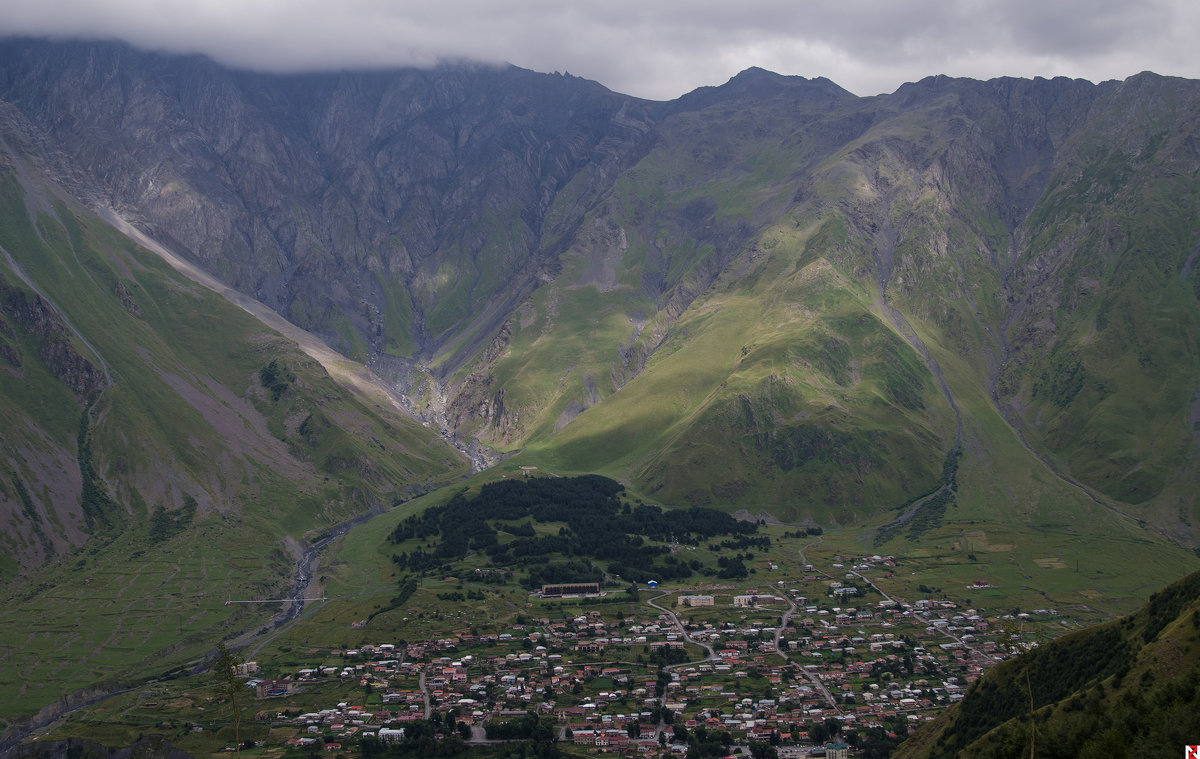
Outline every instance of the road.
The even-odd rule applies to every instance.
[[[785,661],[795,664],[804,674],[816,689],[821,692],[833,710],[840,715],[842,711],[835,698],[825,685],[817,673],[812,670],[809,665],[805,665],[793,662],[787,652],[779,645],[783,631],[788,625],[790,620],[797,608],[796,604],[789,598],[789,610],[782,616],[780,625],[776,629],[774,635],[774,644],[776,651]]]
[[[720,661],[720,657],[709,643],[697,641],[690,636],[674,611],[655,602],[660,599],[680,591],[665,591],[659,595],[647,600],[647,604],[659,610],[667,615],[685,642],[699,646],[707,652],[707,656],[703,659],[695,661],[667,665],[662,668],[667,670],[700,664],[711,661]],[[656,741],[667,729],[667,725],[661,716],[653,736]],[[658,696],[658,705],[661,709],[666,704],[666,688]]]
[[[658,605],[655,601],[666,596],[671,595],[680,591],[667,591],[649,600],[648,604],[668,615],[673,624],[686,643],[700,646],[707,651],[708,656],[704,659],[694,662],[688,662],[666,666],[667,669],[702,663],[708,661],[715,661],[721,659],[708,643],[697,641],[690,636],[676,615],[671,609]]]
[[[810,682],[823,696],[833,710],[840,715],[842,711],[834,696],[823,683],[817,673],[809,666],[792,661],[789,655],[780,646],[781,635],[797,608],[795,603],[788,599],[789,609],[783,616],[780,624],[774,632],[774,645],[777,652],[784,660],[797,666]],[[702,647],[709,654],[701,660],[668,665],[662,669],[667,670],[722,660],[709,643],[694,640],[683,626],[675,612],[656,603],[659,599],[679,591],[667,591],[651,599],[647,600],[647,604],[665,613],[679,632],[685,642]],[[666,728],[666,723],[660,719],[654,736],[655,740]],[[664,705],[666,696],[665,691],[658,699],[660,708]]]
[[[826,700],[835,711],[840,715],[842,711],[834,696],[820,679],[819,675],[808,665],[803,665],[797,663],[797,665],[813,685],[817,689],[823,694]],[[788,600],[790,607],[783,617],[780,625],[775,634],[775,646],[778,653],[786,660],[791,662],[790,656],[781,649],[779,643],[781,634],[788,624],[797,607],[789,598]],[[798,551],[802,562],[806,567],[813,566],[812,571],[832,580],[832,575],[816,567],[806,558],[805,549],[823,542],[823,536],[818,535],[816,541],[804,545]],[[822,619],[822,623],[827,625]]]
[[[877,592],[884,597],[884,599],[890,602],[896,603],[897,601],[879,588],[875,583],[854,569],[849,570],[849,572],[854,575],[860,578]]]
[[[426,683],[426,675],[423,669],[419,676],[419,690],[421,691],[424,701],[424,719],[429,720],[432,715],[432,709],[431,698]]]

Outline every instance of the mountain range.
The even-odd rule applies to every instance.
[[[184,577],[187,594],[253,595],[285,590],[305,548],[339,525],[505,460],[558,473],[602,472],[664,506],[706,506],[793,523],[862,528],[865,546],[925,545],[928,525],[1111,548],[1162,574],[1195,565],[1200,472],[1200,83],[1144,73],[1119,81],[928,78],[876,97],[860,98],[827,81],[753,70],[669,102],[642,101],[575,77],[480,65],[282,75],[228,70],[206,59],[141,51],[121,44],[11,39],[0,43],[0,413],[3,418],[0,565],[18,616],[47,613],[45,639],[70,642],[94,670],[44,688],[26,671],[15,711],[38,709],[68,689],[186,659],[212,640],[263,621],[246,609],[197,612],[190,639],[158,642],[136,663],[105,664],[114,640],[56,615],[65,601],[129,574],[128,556],[143,558],[130,597],[147,599]]]

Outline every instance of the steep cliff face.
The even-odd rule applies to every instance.
[[[354,359],[424,358],[469,334],[473,341],[452,351],[447,370],[455,369],[553,265],[552,254],[587,209],[640,150],[653,120],[650,106],[580,79],[505,68],[464,66],[437,70],[276,77],[232,72],[204,60],[163,57],[115,45],[55,44],[29,41],[4,44],[0,97],[16,105],[87,173],[102,198],[233,285],[328,339]],[[569,209],[547,221],[547,210],[563,191],[570,194]]]
[[[43,421],[46,414],[79,415],[108,383],[105,373],[83,354],[77,338],[39,293],[29,291],[21,281],[10,281],[11,273],[0,271],[0,326],[1,386],[18,383],[30,386],[49,385],[20,399],[37,401],[38,408],[15,408],[6,413],[4,482],[0,483],[0,512],[9,517],[3,548],[6,557],[24,571],[47,564],[63,551],[86,540],[81,507],[83,484],[76,453],[69,439],[54,440],[53,427]],[[3,393],[8,400],[17,400],[8,392]]]

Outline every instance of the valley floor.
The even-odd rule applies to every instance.
[[[605,752],[684,755],[691,746],[744,746],[781,756],[835,755],[842,740],[863,756],[884,756],[917,725],[956,701],[987,666],[1076,624],[1055,607],[1003,614],[985,599],[991,589],[985,581],[910,598],[898,596],[892,579],[908,568],[903,558],[879,555],[849,557],[820,546],[799,555],[793,576],[759,584],[720,582],[630,591],[614,590],[583,597],[548,598],[449,577],[433,606],[416,599],[402,610],[414,624],[405,638],[382,636],[356,648],[326,644],[330,637],[361,638],[374,623],[315,611],[241,672],[247,683],[237,705],[241,720],[235,730],[231,705],[216,692],[211,676],[156,683],[82,713],[39,739],[85,734],[116,746],[153,731],[194,756],[232,748],[235,738],[254,743],[254,753],[271,756],[322,748],[347,755],[368,755],[404,728],[410,742],[423,738],[463,750],[494,738],[532,740],[535,725],[563,754]],[[502,625],[487,610],[499,607],[517,611]],[[781,568],[760,555],[765,573]],[[411,634],[418,626],[430,633],[426,638]]]

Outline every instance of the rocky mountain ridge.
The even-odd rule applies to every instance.
[[[1023,443],[1012,456],[1040,460],[1058,479],[1104,503],[1144,504],[1138,515],[1189,541],[1196,500],[1179,484],[1198,471],[1195,432],[1186,422],[1198,389],[1194,208],[1196,83],[1146,74],[1098,85],[1074,79],[971,81],[934,76],[874,98],[858,98],[830,83],[751,70],[668,103],[642,102],[577,78],[479,66],[282,76],[229,71],[206,60],[145,53],[121,45],[10,40],[0,49],[0,94],[76,166],[87,192],[230,285],[260,300],[390,380],[414,413],[450,437],[543,454],[567,469],[611,471],[671,501],[765,506],[784,513],[876,514],[936,485],[946,453],[966,447],[983,469],[1014,444],[982,430],[981,415],[999,415]],[[644,374],[681,361],[730,312],[727,301],[754,292],[752,321],[721,327],[745,338],[664,415]],[[610,416],[642,418],[652,429],[633,430]],[[681,453],[701,440],[712,440],[713,454]],[[573,440],[604,440],[585,457]],[[732,447],[743,466],[717,464]]]

